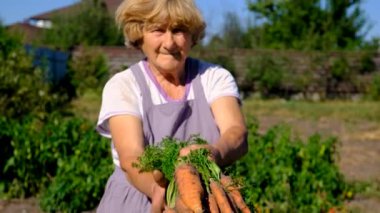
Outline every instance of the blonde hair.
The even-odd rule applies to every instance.
[[[116,21],[118,25],[122,30],[127,44],[131,45],[136,48],[139,49],[143,41],[143,32],[144,28],[148,28],[151,26],[159,24],[169,24],[169,29],[179,28],[184,29],[191,34],[193,43],[194,45],[203,38],[206,25],[202,17],[200,12],[196,7],[193,0],[124,0],[118,8],[116,12]]]

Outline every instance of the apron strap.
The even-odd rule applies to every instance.
[[[200,103],[202,108],[206,108],[204,109],[210,108],[206,98],[201,80],[201,75],[204,71],[205,68],[201,66],[200,62],[199,60],[191,59],[190,60],[191,67],[192,73],[192,75],[197,75],[193,78],[196,78],[192,81],[193,83],[193,87],[194,99],[198,100]]]
[[[150,91],[143,73],[144,72],[139,65],[139,63],[132,65],[131,68],[130,68],[135,77],[141,91],[142,97],[143,109],[147,109],[151,106],[153,105],[153,104]]]

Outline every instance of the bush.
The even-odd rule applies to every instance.
[[[373,76],[371,84],[369,86],[367,94],[368,98],[372,100],[380,100],[380,74],[377,74]]]
[[[331,72],[331,77],[336,80],[339,81],[347,80],[350,79],[351,75],[353,74],[350,66],[348,62],[346,57],[342,56],[338,57],[333,59],[330,72]]]
[[[102,195],[107,180],[113,169],[113,164],[109,154],[109,141],[101,140],[98,135],[92,131],[88,131],[87,133],[81,132],[81,138],[73,148],[73,154],[65,157],[68,159],[62,159],[58,161],[57,175],[53,179],[49,186],[44,190],[39,198],[41,208],[47,212],[54,212],[61,211],[74,212],[94,209],[98,204]],[[88,128],[83,126],[80,128]]]
[[[373,59],[375,56],[375,51],[371,52],[367,52],[362,55],[359,60],[360,67],[359,68],[359,73],[362,74],[371,73],[375,71],[376,69],[376,64]]]
[[[1,46],[0,63],[0,93],[2,94],[0,97],[0,110],[3,116],[10,118],[21,118],[25,115],[30,114],[41,116],[45,116],[49,113],[57,110],[63,107],[69,101],[69,97],[63,92],[58,91],[55,87],[45,80],[44,75],[45,70],[33,66],[33,62],[31,57],[27,55],[22,45],[20,40],[12,35],[8,34],[0,27],[0,42]]]
[[[22,45],[21,44],[21,37],[17,35],[11,35],[7,32],[5,27],[3,26],[1,22],[0,23],[0,58],[4,60],[8,58],[9,55],[16,49],[20,49]]]
[[[243,177],[246,186],[243,190],[247,203],[253,208],[264,210],[279,212],[326,212],[332,207],[336,207],[342,204],[348,189],[347,185],[335,162],[337,140],[334,138],[323,139],[318,135],[311,136],[306,142],[299,139],[293,139],[289,128],[283,125],[274,127],[262,136],[257,133],[257,124],[251,123],[249,135],[249,153],[242,159],[237,162],[229,168],[231,173],[235,176]]]
[[[81,95],[87,90],[95,90],[100,92],[105,83],[109,76],[108,69],[107,60],[100,50],[85,47],[80,50],[78,55],[71,60],[69,65],[70,69],[69,73],[72,84],[76,89],[76,94]]]
[[[284,71],[279,60],[277,60],[273,57],[268,55],[262,55],[251,59],[248,64],[248,72],[246,78],[248,82],[252,85],[255,91],[259,92],[265,96],[269,96],[274,94],[276,90],[279,90],[283,79]]]
[[[221,55],[217,55],[204,59],[207,61],[211,63],[213,63],[221,66],[226,69],[236,78],[237,76],[235,65],[233,59],[230,57],[225,56]]]
[[[8,157],[2,166],[4,170],[0,171],[2,191],[2,197],[27,197],[41,194],[41,206],[43,210],[49,211],[86,210],[94,208],[96,203],[98,203],[104,188],[106,181],[112,170],[112,162],[109,152],[109,142],[98,135],[95,131],[91,122],[77,118],[64,118],[58,115],[51,115],[44,122],[35,117],[27,117],[19,121],[2,118],[0,122],[0,137],[2,146],[8,153],[1,153]]]
[[[63,13],[53,17],[52,21],[54,24],[51,29],[45,30],[40,38],[35,42],[39,44],[61,49],[66,50],[78,45],[92,45],[96,46],[103,45],[123,45],[123,37],[121,32],[115,23],[114,18],[108,11],[105,1],[93,0],[80,0],[78,6],[74,8],[67,14]]]

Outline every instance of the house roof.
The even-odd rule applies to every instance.
[[[122,0],[104,0],[108,10],[111,15],[114,16],[115,12],[120,4],[124,1]]]
[[[65,7],[60,8],[50,11],[44,13],[38,14],[29,18],[30,21],[30,19],[39,20],[50,20],[56,16],[73,13],[74,12],[80,8],[80,3],[79,3]]]
[[[7,26],[7,29],[11,32],[12,32],[23,35],[22,36],[23,42],[27,43],[31,43],[32,41],[40,36],[43,29],[34,26],[29,24],[30,23],[17,23]]]

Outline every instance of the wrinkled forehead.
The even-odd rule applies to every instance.
[[[194,14],[188,11],[185,11],[185,8],[179,7],[161,7],[160,9],[152,11],[152,13],[148,17],[145,22],[145,27],[159,26],[163,26],[171,28],[175,28],[179,27],[183,28],[187,28],[191,27],[195,18]]]

